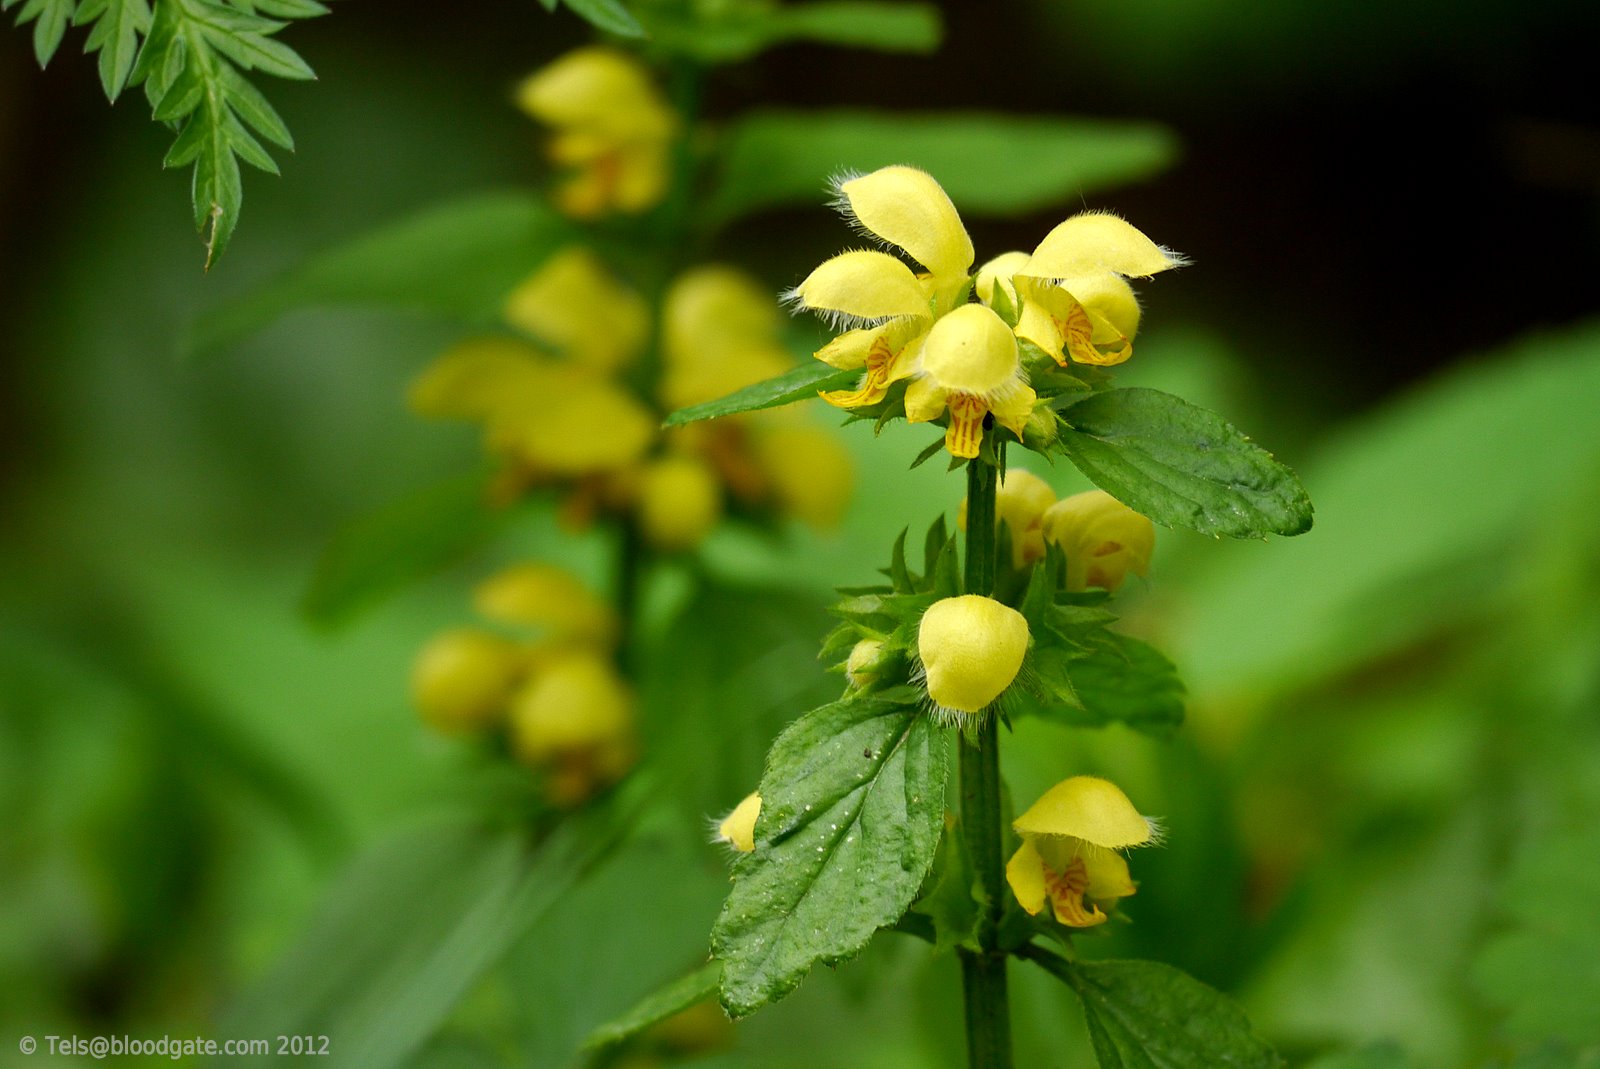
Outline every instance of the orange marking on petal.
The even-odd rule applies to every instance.
[[[1091,904],[1087,913],[1084,908],[1085,902],[1083,896],[1088,884],[1088,877],[1084,860],[1080,857],[1073,859],[1062,873],[1056,874],[1047,869],[1048,877],[1046,887],[1058,921],[1071,927],[1093,927],[1109,919],[1098,907]]]
[[[946,446],[952,456],[970,459],[977,457],[983,433],[983,423],[989,407],[982,398],[971,394],[955,393],[949,396],[947,403],[950,420],[946,436]]]
[[[878,337],[872,344],[865,359],[865,375],[855,390],[819,391],[819,396],[828,403],[843,408],[853,408],[877,403],[886,397],[894,356],[884,338]]]

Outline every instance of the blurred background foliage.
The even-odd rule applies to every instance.
[[[328,1033],[345,1064],[568,1064],[583,1034],[699,960],[726,877],[698,822],[748,791],[773,731],[838,685],[813,660],[831,584],[866,582],[894,534],[956,508],[960,489],[934,465],[902,470],[926,434],[849,428],[859,496],[838,535],[771,541],[728,529],[707,548],[711,589],[669,574],[650,591],[644,696],[662,804],[629,797],[538,855],[460,815],[516,787],[418,725],[405,697],[407,665],[424,636],[459,619],[471,580],[533,551],[598,579],[603,547],[565,536],[535,507],[459,565],[374,605],[340,630],[313,629],[299,613],[319,552],[340,524],[472,467],[476,442],[417,423],[402,407],[405,383],[461,329],[435,315],[301,309],[198,360],[179,361],[199,320],[329,246],[446,198],[535,181],[536,131],[507,104],[513,80],[587,35],[575,18],[511,0],[457,9],[396,0],[338,7],[292,41],[322,77],[275,96],[298,141],[281,179],[251,176],[250,206],[227,263],[201,275],[179,177],[155,169],[165,140],[130,100],[108,110],[85,61],[66,54],[41,75],[22,32],[0,33],[0,590],[0,1033]],[[1070,771],[1106,771],[1169,827],[1167,847],[1139,854],[1132,926],[1078,942],[1086,956],[1156,956],[1236,994],[1293,1063],[1340,1067],[1596,1064],[1600,1042],[1600,541],[1600,306],[1600,97],[1591,56],[1600,20],[1591,4],[1073,2],[946,6],[946,43],[932,56],[889,56],[794,45],[727,69],[708,87],[712,117],[768,106],[1066,113],[1160,124],[1181,153],[1158,177],[1043,211],[968,213],[980,249],[1014,248],[1080,204],[1113,207],[1196,264],[1164,281],[1125,381],[1172,390],[1253,429],[1301,473],[1319,509],[1312,534],[1263,546],[1164,534],[1148,586],[1126,598],[1125,626],[1170,651],[1191,687],[1190,723],[1174,743],[1021,722],[1006,755],[1012,792],[1027,799]],[[700,1065],[814,1065],[798,1034],[838,1036],[838,1065],[956,1065],[960,1056],[955,968],[928,968],[923,945],[891,938],[736,1030],[695,1020],[654,1046],[723,1044]],[[819,200],[741,220],[710,249],[785,288],[839,243]],[[1083,1064],[1082,1025],[1057,987],[1016,967],[1019,1064]],[[1062,494],[1087,484],[1029,460]]]

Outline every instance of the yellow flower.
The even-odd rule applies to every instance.
[[[981,301],[993,305],[996,286],[1002,287],[1014,306],[1021,307],[1016,335],[1037,345],[1064,367],[1071,361],[1106,366],[1122,363],[1132,355],[1132,341],[1140,321],[1140,307],[1125,277],[1147,277],[1182,264],[1182,257],[1158,246],[1136,228],[1114,215],[1089,211],[1069,218],[1052,230],[1031,254],[1010,251],[981,266],[974,287]]]
[[[972,458],[978,455],[986,416],[992,413],[996,421],[1021,437],[1037,396],[1023,380],[1015,336],[999,315],[981,304],[967,304],[950,312],[935,323],[920,347],[915,376],[904,397],[908,422],[934,421],[948,409],[949,417],[945,448],[955,457]]]
[[[540,389],[521,391],[505,398],[487,426],[490,451],[509,455],[535,472],[564,477],[575,477],[615,470],[639,460],[655,437],[658,419],[647,407],[619,385],[577,366],[546,364]]]
[[[1044,480],[1022,469],[1010,468],[999,480],[996,493],[996,523],[1004,521],[1011,534],[1014,566],[1020,568],[1043,557],[1045,552],[1042,522],[1046,510],[1055,503],[1055,492]],[[958,514],[958,525],[965,531],[967,523],[967,501],[963,499]]]
[[[677,455],[655,460],[644,467],[639,477],[637,510],[640,528],[646,540],[655,547],[671,551],[694,548],[714,527],[722,515],[721,489],[715,474],[706,464],[692,457]]]
[[[469,339],[451,347],[423,371],[408,389],[408,403],[412,410],[426,417],[488,421],[512,399],[537,394],[551,383],[550,364],[541,352],[522,340],[498,337]]]
[[[588,219],[613,212],[638,213],[658,203],[666,193],[671,145],[680,125],[645,68],[629,55],[603,47],[585,47],[569,53],[523,81],[516,91],[516,102],[527,114],[553,128],[547,150],[552,162],[571,171],[553,193],[558,205],[571,216]]]
[[[944,714],[977,713],[996,700],[1014,680],[1024,660],[1030,637],[1028,623],[1019,612],[995,600],[978,595],[962,595],[937,601],[925,612],[919,625],[918,650],[929,696]]]
[[[752,792],[718,823],[716,838],[739,852],[748,853],[754,850],[754,830],[763,800],[758,792]]]
[[[489,728],[502,718],[511,694],[526,666],[522,651],[511,641],[483,630],[461,629],[439,634],[422,649],[414,664],[411,677],[412,698],[425,720],[437,730],[452,734],[469,733]]]
[[[633,359],[643,349],[649,334],[649,309],[638,293],[620,283],[587,247],[573,246],[556,253],[510,293],[502,311],[507,322],[577,363],[605,372],[614,371]]]
[[[1071,591],[1081,591],[1093,586],[1115,592],[1131,571],[1141,577],[1147,576],[1155,538],[1154,526],[1149,519],[1127,507],[1104,491],[1092,490],[1068,497],[1051,506],[1044,514],[1042,524],[1045,539],[1061,547],[1066,559],[1065,587]]]
[[[1012,823],[1023,843],[1007,864],[1006,877],[1020,905],[1030,914],[1038,914],[1048,900],[1057,922],[1073,927],[1090,927],[1103,923],[1117,900],[1136,892],[1125,861],[1117,851],[1154,842],[1159,837],[1156,823],[1140,815],[1121,790],[1107,780],[1089,776],[1075,776],[1054,786]]]
[[[915,349],[938,318],[951,311],[965,287],[974,255],[972,243],[950,198],[929,174],[911,167],[893,166],[838,183],[839,206],[862,230],[902,250],[926,270],[918,275],[896,257],[879,251],[849,251],[820,264],[790,295],[799,306],[821,313],[838,325],[855,324],[858,328],[842,334],[816,353],[817,358],[837,368],[864,371],[857,389],[823,394],[824,399],[840,407],[852,408],[880,402],[893,382],[909,377]]]
[[[483,617],[501,623],[538,629],[548,638],[558,641],[570,640],[605,646],[614,641],[617,625],[614,609],[573,575],[555,566],[541,563],[526,563],[507,568],[478,584],[473,595],[474,607]]]
[[[690,270],[676,279],[663,298],[662,343],[664,369],[661,396],[667,407],[675,409],[710,400],[788,371],[794,363],[781,341],[781,312],[772,297],[746,274],[728,266],[708,265]]]
[[[547,773],[546,792],[556,804],[574,805],[621,778],[632,764],[635,756],[633,696],[608,660],[592,652],[574,650],[554,655],[513,699],[509,715],[510,742],[514,754],[522,761]]]

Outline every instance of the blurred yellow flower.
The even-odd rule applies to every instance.
[[[901,259],[879,251],[849,251],[820,264],[790,295],[799,306],[823,314],[838,326],[857,325],[816,352],[817,358],[835,367],[865,372],[856,389],[822,394],[828,402],[849,409],[881,401],[892,383],[908,377],[917,347],[935,321],[952,310],[966,286],[975,251],[950,197],[929,174],[911,167],[893,166],[837,183],[838,206],[860,229],[903,251],[926,270],[916,275]]]
[[[692,548],[708,535],[722,516],[721,488],[714,472],[701,460],[683,455],[669,455],[647,463],[639,474],[637,511],[639,526],[647,542],[658,549],[676,551]]]
[[[513,752],[522,762],[546,772],[546,793],[556,804],[573,805],[622,778],[635,759],[633,695],[609,660],[597,653],[572,649],[552,656],[513,699],[509,711],[510,744]]]
[[[949,411],[946,447],[953,457],[972,458],[978,455],[986,416],[992,413],[996,421],[1021,437],[1036,400],[1035,392],[1023,381],[1016,340],[1010,327],[992,310],[977,303],[956,308],[935,323],[921,345],[913,379],[904,396],[908,422],[928,422]]]
[[[572,361],[605,372],[613,372],[634,359],[643,350],[649,335],[649,310],[642,296],[619,281],[593,253],[583,246],[572,246],[555,253],[536,271],[514,289],[505,302],[503,313],[505,321]]]
[[[666,103],[647,70],[633,56],[608,48],[595,46],[576,49],[524,80],[516,91],[516,102],[527,114],[553,129],[547,150],[552,162],[569,171],[552,194],[561,210],[576,218],[590,219],[614,212],[637,214],[657,204],[664,197],[669,177],[671,145],[679,130],[679,119]]]
[[[615,639],[617,628],[615,610],[572,574],[556,566],[542,563],[526,563],[509,567],[479,583],[473,594],[474,608],[483,617],[500,623],[536,629],[547,639],[588,643],[605,647]]]
[[[717,840],[727,844],[742,854],[754,851],[754,830],[762,804],[760,793],[754,792],[748,795],[717,824]]]
[[[929,697],[945,715],[980,712],[998,698],[1014,680],[1024,660],[1030,637],[1027,621],[1019,612],[991,598],[975,595],[963,595],[939,600],[925,612],[919,625],[918,651]]]
[[[854,490],[854,467],[848,451],[835,433],[800,423],[771,421],[762,423],[751,436],[751,446],[757,465],[767,480],[773,501],[780,511],[796,518],[817,530],[829,530],[838,525]]]
[[[1020,905],[1030,914],[1038,914],[1048,900],[1058,923],[1073,927],[1090,927],[1103,923],[1117,900],[1136,892],[1125,861],[1117,851],[1150,843],[1159,838],[1156,823],[1140,815],[1120,789],[1105,779],[1077,775],[1054,786],[1012,823],[1023,843],[1007,864],[1006,877]]]
[[[781,313],[774,298],[745,273],[723,265],[706,265],[686,271],[674,281],[663,299],[662,320],[663,379],[659,394],[669,410],[710,400],[790,370],[794,361],[781,342]]]
[[[452,735],[489,729],[503,718],[507,703],[527,664],[521,649],[514,643],[498,635],[475,629],[458,629],[438,635],[425,646],[415,660],[411,676],[412,698],[424,719],[437,730]]]
[[[1090,490],[1064,499],[1051,506],[1042,517],[1044,539],[1062,547],[1066,562],[1065,585],[1069,591],[1081,591],[1094,586],[1113,592],[1120,587],[1130,571],[1141,577],[1147,576],[1154,546],[1155,532],[1152,522],[1101,490]]]
[[[506,397],[493,415],[487,429],[490,451],[511,456],[533,471],[559,477],[576,477],[621,468],[640,459],[656,436],[659,417],[620,385],[577,366],[547,363],[538,389],[525,389]]]

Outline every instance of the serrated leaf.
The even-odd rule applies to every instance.
[[[321,16],[329,13],[329,8],[316,0],[252,0],[251,7],[255,10],[275,19],[301,19]]]
[[[1063,718],[1074,724],[1100,726],[1117,720],[1138,731],[1158,736],[1170,735],[1183,721],[1185,690],[1172,663],[1155,648],[1139,640],[1113,632],[1102,632],[1100,640],[1083,655],[1073,658],[1065,667],[1075,696],[1089,719],[1063,709]]]
[[[929,4],[874,2],[870,0],[815,0],[802,4],[731,7],[721,13],[696,17],[653,14],[646,20],[649,37],[661,47],[706,63],[727,63],[745,60],[772,46],[799,41],[892,52],[928,53],[937,49],[943,32],[938,9]]]
[[[16,18],[16,25],[20,26],[32,21],[34,25],[32,40],[35,57],[41,67],[47,66],[61,43],[67,26],[72,22],[76,8],[76,0],[26,0]]]
[[[646,36],[644,29],[630,11],[618,0],[562,0],[568,8],[597,28],[623,37],[638,38]]]
[[[1100,1069],[1216,1069],[1219,1065],[1239,1069],[1278,1069],[1283,1063],[1268,1043],[1257,1034],[1242,1010],[1225,995],[1169,965],[1147,961],[1068,962],[1058,959],[1047,967],[1072,987],[1082,1002],[1092,1045]]]
[[[719,399],[677,410],[667,417],[663,426],[672,427],[713,418],[776,407],[815,397],[819,392],[847,387],[860,377],[860,371],[840,370],[818,361],[805,364],[786,373],[751,385]]]
[[[782,204],[821,205],[820,192],[841,169],[864,172],[891,164],[912,164],[932,172],[965,215],[1016,215],[1076,200],[1085,192],[1152,175],[1167,166],[1176,155],[1175,141],[1164,128],[1151,124],[974,113],[904,114],[864,111],[809,111],[752,113],[731,126],[707,212],[718,224]]]
[[[229,103],[238,118],[273,143],[292,152],[294,146],[292,136],[280,116],[261,93],[246,79],[231,67],[224,65],[220,68],[221,82]]]
[[[276,163],[267,152],[238,119],[230,113],[224,125],[224,132],[231,149],[239,158],[263,171],[276,175],[280,172]]]
[[[187,345],[191,352],[210,351],[248,335],[290,311],[332,305],[391,307],[448,316],[475,324],[497,321],[506,294],[571,233],[567,223],[534,193],[483,193],[431,208],[418,215],[385,226],[315,256],[240,299],[206,313],[194,325]]]
[[[907,911],[931,866],[943,827],[946,768],[944,740],[919,707],[873,698],[856,698],[813,709],[784,731],[773,744],[760,786],[763,805],[755,830],[755,849],[735,862],[733,887],[712,934],[713,954],[722,961],[721,1000],[731,1016],[744,1016],[790,992],[814,965],[836,963],[855,955],[878,929],[894,923]]]
[[[93,23],[85,42],[84,52],[98,52],[98,71],[102,86],[109,100],[115,102],[128,83],[138,51],[141,35],[149,31],[152,14],[147,0],[88,0],[79,6],[75,22],[79,24]]]
[[[246,70],[258,70],[263,73],[290,80],[314,80],[315,75],[312,69],[291,47],[260,32],[232,32],[207,26],[206,39],[211,46]]]
[[[945,517],[942,513],[929,527],[924,539],[923,554],[924,577],[925,581],[933,576],[939,556],[950,539],[947,529]]]
[[[303,606],[307,618],[322,626],[339,626],[388,594],[454,560],[489,538],[510,517],[506,510],[491,510],[486,504],[486,480],[480,475],[434,485],[355,519],[341,527],[321,556]]]
[[[1312,503],[1295,474],[1216,414],[1160,391],[1142,388],[1106,389],[1064,408],[1059,447],[1089,479],[1123,503],[1161,525],[1238,538],[1259,538],[1269,534],[1297,535],[1312,526]]]
[[[906,562],[905,545],[910,529],[903,527],[892,548],[889,576],[896,593],[904,594],[913,592],[912,579]]]
[[[717,991],[721,973],[721,964],[713,959],[694,971],[647,996],[621,1016],[597,1028],[586,1038],[583,1049],[592,1051],[619,1043],[715,995]]]

